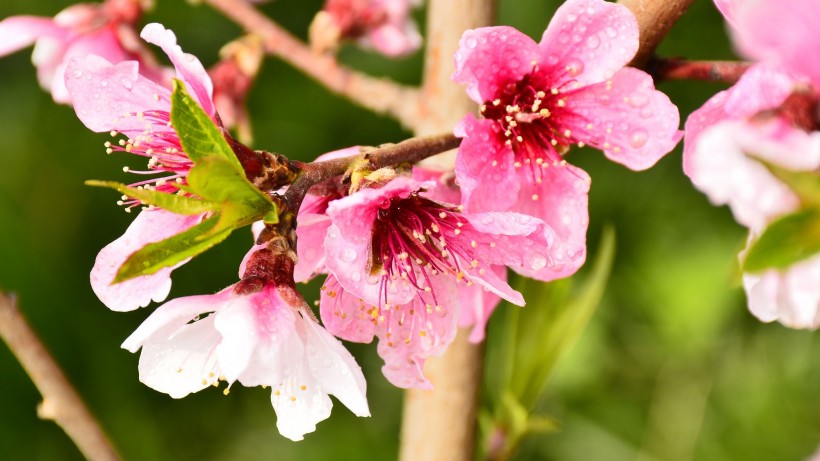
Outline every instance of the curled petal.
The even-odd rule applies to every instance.
[[[576,139],[601,149],[610,160],[620,163],[634,170],[643,170],[652,166],[662,157],[673,149],[681,139],[683,134],[678,128],[680,119],[678,110],[665,94],[655,90],[652,78],[644,72],[633,68],[623,68],[614,74],[610,80],[578,89],[567,96],[567,106],[582,118],[569,120],[566,124]]]
[[[122,236],[102,249],[98,255],[90,275],[91,287],[100,300],[109,308],[116,311],[128,311],[147,306],[151,301],[160,302],[166,298],[171,288],[170,274],[175,268],[184,264],[187,260],[168,268],[164,268],[153,274],[134,278],[117,284],[111,284],[120,267],[131,254],[150,243],[154,243],[184,231],[195,225],[202,219],[202,215],[184,216],[161,210],[148,210],[140,213]]]
[[[176,69],[178,77],[182,79],[188,88],[208,115],[212,117],[216,114],[212,100],[213,94],[213,84],[205,69],[196,57],[183,51],[177,43],[176,34],[157,23],[152,23],[145,26],[140,35],[143,39],[160,47],[168,56]]]
[[[569,0],[559,7],[543,35],[539,46],[543,56],[540,61],[542,65],[557,66],[559,71],[567,70],[573,79],[583,85],[600,82],[609,78],[630,61],[638,50],[638,25],[634,16],[625,6],[598,0]]]
[[[504,26],[487,27],[465,31],[460,40],[458,50],[455,55],[455,71],[452,78],[455,82],[466,85],[468,96],[478,103],[492,100],[498,97],[508,84],[514,84],[532,70],[532,62],[538,60],[540,52],[538,46],[531,38],[511,27]]]
[[[486,326],[492,313],[498,305],[500,301],[499,296],[492,292],[485,290],[481,285],[473,285],[471,286],[459,285],[459,296],[461,308],[458,320],[458,326],[462,328],[467,328],[472,327],[469,337],[469,341],[473,343],[480,343],[485,337]],[[506,269],[502,266],[493,266],[493,269],[499,279],[506,281]]]

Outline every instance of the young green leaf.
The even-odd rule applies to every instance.
[[[171,100],[172,104],[171,111],[171,122],[178,135],[183,150],[196,165],[203,157],[211,156],[220,157],[230,162],[237,171],[243,171],[241,165],[220,130],[202,108],[187,92],[183,83],[175,79]]]
[[[232,231],[234,227],[220,228],[220,215],[218,214],[181,233],[161,241],[149,244],[130,255],[120,268],[112,283],[119,283],[140,276],[152,274],[165,267],[173,266],[189,258],[196,256],[224,240]]]
[[[780,218],[769,225],[762,234],[751,246],[744,261],[742,271],[747,272],[758,272],[769,268],[781,269],[820,252],[820,209],[810,208]]]
[[[84,184],[95,187],[104,187],[113,189],[118,191],[122,194],[139,200],[144,203],[156,206],[174,213],[186,215],[191,215],[218,210],[221,205],[213,202],[180,195],[139,188],[130,187],[120,183],[112,181],[106,181],[88,180]]]
[[[229,162],[220,157],[214,156],[207,156],[200,159],[196,165],[192,168],[187,178],[189,190],[205,199],[215,202],[237,202],[245,204],[250,208],[256,209],[262,216],[273,204],[268,196],[250,183],[241,171],[237,171]]]

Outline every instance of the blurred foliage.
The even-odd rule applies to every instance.
[[[736,286],[737,255],[745,236],[726,208],[713,208],[682,174],[680,148],[647,172],[635,173],[605,160],[600,153],[585,149],[572,153],[569,160],[587,170],[593,179],[590,201],[590,255],[595,254],[604,222],[617,228],[617,257],[602,302],[576,347],[559,363],[537,411],[561,422],[558,432],[524,440],[517,459],[550,460],[782,460],[807,458],[820,440],[820,367],[816,362],[820,347],[813,334],[760,323],[747,312],[742,291]],[[397,449],[402,393],[383,379],[373,345],[351,345],[368,378],[372,419],[356,419],[342,405],[302,443],[293,443],[278,435],[267,390],[234,387],[227,398],[214,389],[176,401],[137,382],[137,357],[117,347],[150,312],[113,313],[96,300],[88,284],[88,272],[99,249],[120,235],[133,217],[122,212],[108,193],[82,185],[89,178],[129,181],[121,166],[145,166],[137,159],[103,153],[106,136],[88,132],[68,107],[58,106],[37,85],[28,50],[0,60],[0,262],[0,287],[18,293],[21,307],[127,459],[224,460],[280,459],[393,460]],[[394,121],[372,114],[331,94],[280,61],[266,60],[249,102],[257,146],[306,160],[328,151],[353,145],[395,142],[407,136]],[[0,460],[79,460],[81,455],[55,424],[38,420],[34,411],[40,396],[8,350],[0,346],[3,392],[0,396]],[[144,21],[158,21],[175,30],[183,47],[209,65],[216,61],[219,47],[241,34],[239,28],[207,8],[180,1],[158,0],[158,7]],[[660,48],[663,54],[704,59],[733,58],[722,20],[709,0],[697,0]],[[251,240],[249,233],[237,232],[223,244],[176,271],[172,297],[214,292],[236,281],[236,269]],[[500,0],[499,23],[513,26],[539,38],[559,0]],[[386,75],[409,84],[420,81],[420,55],[393,62],[349,46],[340,55],[346,63],[376,75]],[[265,12],[302,38],[321,0],[278,0],[262,5]],[[659,85],[687,115],[723,86],[709,83],[670,82]],[[52,15],[73,2],[67,0],[0,1],[0,17],[21,14]],[[534,287],[525,309],[537,309],[547,303]],[[495,334],[505,315],[503,307],[493,319],[490,334]],[[304,289],[308,297],[317,297],[317,281]]]

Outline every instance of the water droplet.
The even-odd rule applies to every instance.
[[[584,63],[579,59],[575,58],[571,58],[571,59],[567,61],[567,71],[569,75],[573,77],[577,76],[583,72],[584,68]]]
[[[547,266],[547,258],[543,255],[539,253],[532,253],[528,258],[528,262],[530,269],[535,270],[541,270]]]
[[[72,74],[74,78],[81,78],[83,74],[82,70],[78,69],[74,69],[76,70],[73,70]]]
[[[597,48],[600,44],[600,40],[597,35],[593,35],[589,37],[588,37],[586,41],[586,44],[588,48],[593,49]]]
[[[617,30],[614,28],[610,26],[609,26],[604,29],[609,38],[615,38],[618,34]]]
[[[346,248],[341,254],[340,257],[343,261],[348,262],[352,262],[356,260],[357,256],[357,255],[356,251],[350,248]]]
[[[557,64],[559,60],[557,56],[553,55],[549,55],[547,58],[547,62],[549,65],[553,65],[553,66]]]
[[[120,80],[120,84],[125,88],[129,90],[133,88],[133,83],[130,79],[124,78]]]
[[[558,39],[559,43],[566,44],[569,40],[569,35],[565,33],[561,33],[560,35],[559,33]]]
[[[108,86],[108,84],[107,80],[101,80],[99,83],[100,86],[104,88]]]
[[[521,62],[517,59],[514,58],[509,61],[509,68],[514,69],[516,69],[520,67],[521,66]]]
[[[640,113],[640,117],[647,119],[652,117],[653,116],[653,112],[651,108],[649,107],[645,107],[647,108],[642,109]]]
[[[359,272],[355,272],[351,273],[351,279],[355,282],[359,282],[361,279],[361,273]]]
[[[609,94],[604,93],[599,96],[598,99],[601,104],[606,106],[611,104],[612,100]]]
[[[639,148],[645,145],[648,139],[648,135],[645,131],[641,130],[636,130],[638,131],[633,132],[629,140],[631,146],[635,148]]]
[[[629,96],[629,104],[634,107],[640,107],[645,106],[649,102],[649,98],[646,94],[642,93],[637,93]]]
[[[469,49],[473,49],[477,46],[477,42],[475,38],[473,37],[469,37],[465,42],[465,46]]]

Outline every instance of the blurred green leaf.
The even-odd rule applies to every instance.
[[[113,283],[119,283],[135,277],[152,274],[163,268],[172,266],[203,252],[224,240],[232,231],[234,227],[222,221],[219,212],[212,217],[185,231],[162,241],[149,244],[132,254],[119,269]]]
[[[110,188],[118,191],[124,195],[137,199],[144,203],[156,206],[163,209],[179,214],[188,215],[198,214],[210,211],[215,211],[219,209],[219,204],[208,201],[180,195],[139,188],[130,187],[118,182],[108,181],[89,180],[84,183],[89,186]]]
[[[743,263],[743,272],[757,272],[772,268],[783,268],[820,252],[820,209],[807,209],[780,218],[770,224],[759,238],[753,242]]]
[[[220,130],[202,108],[186,91],[183,83],[175,78],[172,96],[171,117],[172,125],[178,135],[183,150],[194,163],[198,163],[200,159],[210,156],[216,156],[227,160],[238,171],[242,171],[242,167]]]
[[[794,171],[786,169],[762,160],[758,159],[774,176],[786,184],[799,198],[805,206],[814,207],[820,207],[820,177],[816,172],[798,171]]]

